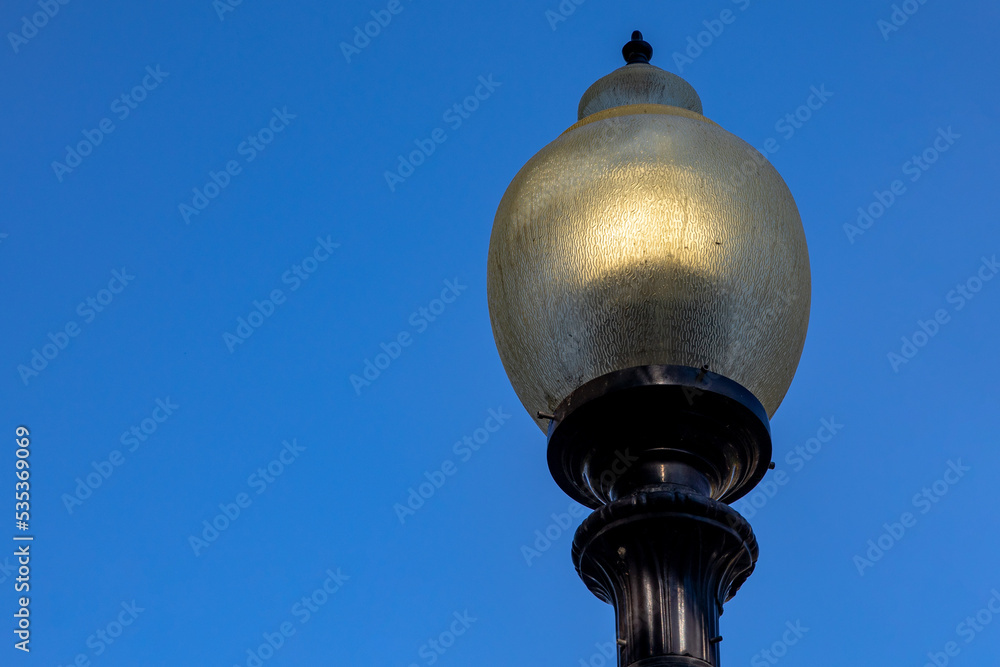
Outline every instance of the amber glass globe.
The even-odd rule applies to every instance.
[[[741,384],[754,394],[771,417],[790,386],[804,344],[810,304],[809,260],[803,228],[793,197],[780,175],[760,153],[704,116],[698,94],[683,79],[651,65],[638,63],[623,67],[593,84],[580,101],[579,121],[533,157],[513,179],[499,205],[491,237],[488,262],[489,307],[497,349],[517,395],[543,431],[547,425],[536,413],[551,413],[568,394],[587,381],[613,371],[656,363],[708,368]]]

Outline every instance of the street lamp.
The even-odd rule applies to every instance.
[[[530,159],[509,185],[496,214],[488,257],[488,295],[493,332],[503,365],[522,403],[548,437],[548,465],[555,480],[569,496],[595,510],[576,531],[572,552],[575,567],[591,592],[615,607],[619,664],[623,667],[719,665],[719,614],[753,569],[759,552],[751,527],[727,504],[747,494],[764,476],[772,460],[769,421],[788,389],[800,357],[808,325],[810,278],[806,241],[794,199],[777,171],[751,146],[703,116],[700,98],[686,80],[649,64],[653,50],[637,30],[622,50],[627,64],[594,83],[580,100],[578,122]]]

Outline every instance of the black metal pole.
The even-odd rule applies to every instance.
[[[573,543],[573,560],[582,579],[597,597],[615,606],[619,667],[719,666],[719,620],[724,602],[731,598],[753,570],[759,549],[749,524],[725,503],[746,494],[765,474],[772,450],[766,414],[757,400],[743,386],[706,370],[679,366],[646,366],[609,374],[583,385],[558,406],[549,429],[549,466],[556,481],[576,500],[597,509],[581,524]]]

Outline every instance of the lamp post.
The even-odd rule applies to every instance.
[[[569,496],[595,510],[577,530],[572,549],[574,565],[591,592],[616,608],[618,663],[621,667],[719,666],[719,618],[723,607],[753,570],[759,550],[751,528],[728,504],[749,492],[764,476],[772,459],[769,421],[786,393],[801,355],[808,323],[810,280],[806,241],[794,199],[778,173],[761,154],[702,115],[701,99],[686,80],[649,64],[653,50],[637,30],[622,50],[627,64],[592,84],[580,101],[578,122],[529,160],[509,185],[495,217],[488,258],[488,295],[493,332],[503,365],[522,403],[548,437],[548,465],[555,480]]]

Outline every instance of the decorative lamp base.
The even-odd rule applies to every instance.
[[[608,374],[583,385],[560,404],[550,424],[548,458],[553,478],[573,499],[596,509],[580,526],[573,542],[573,557],[578,573],[594,595],[615,606],[620,667],[719,666],[719,620],[724,602],[731,598],[753,570],[759,550],[750,525],[725,503],[747,494],[766,473],[772,452],[767,414],[753,395],[741,385],[707,370],[680,366],[645,366]]]

